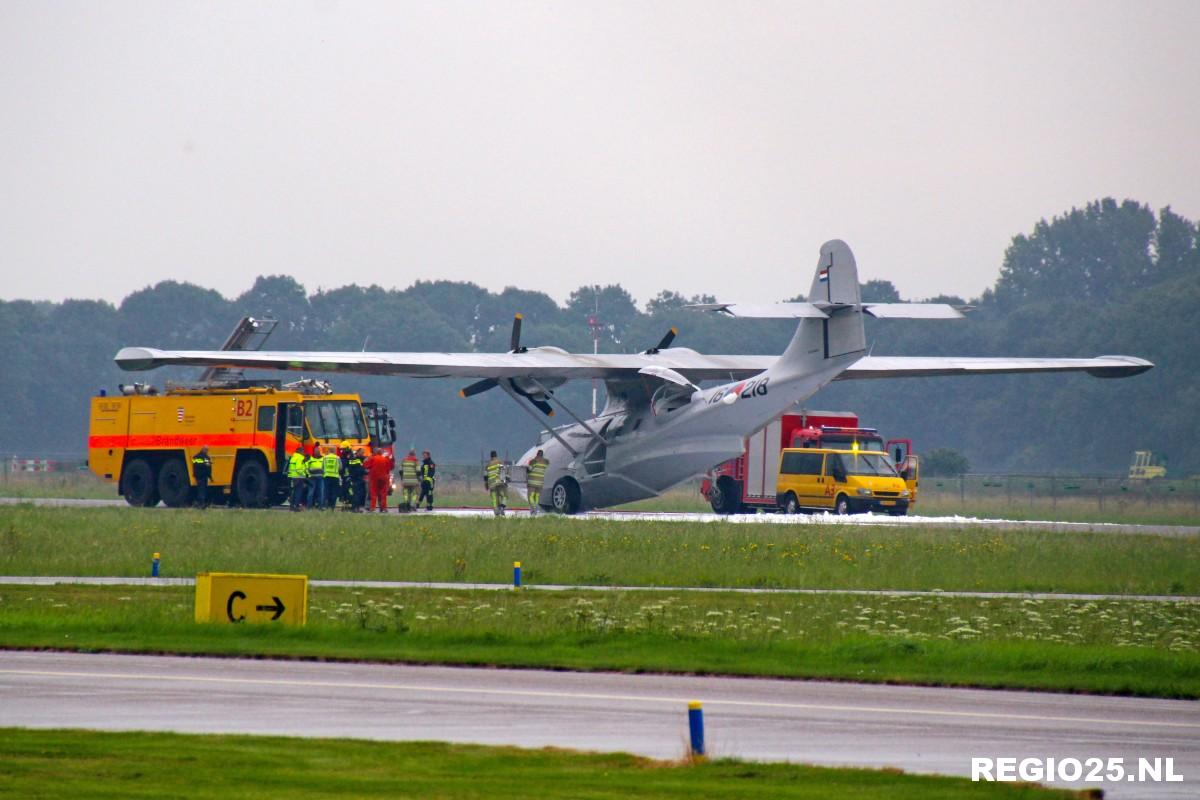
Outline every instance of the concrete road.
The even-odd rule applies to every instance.
[[[582,590],[608,592],[643,591],[662,593],[729,593],[738,594],[841,595],[861,597],[920,597],[1033,600],[1098,601],[1128,601],[1166,603],[1200,603],[1200,596],[1182,595],[1085,594],[1069,593],[970,591],[791,588],[640,586],[541,584],[522,583],[523,589],[534,591],[569,591]],[[27,586],[82,585],[105,586],[195,586],[195,578],[108,576],[0,576],[0,585]],[[309,586],[343,588],[467,590],[511,592],[512,583],[485,583],[315,579],[309,581]]]
[[[166,657],[0,651],[0,726],[251,733],[403,740],[423,739],[632,752],[663,758],[679,757],[686,742],[686,702],[696,698],[704,703],[710,754],[833,765],[891,766],[914,772],[970,775],[971,757],[1120,757],[1136,766],[1138,757],[1171,759],[1183,782],[1101,784],[1110,797],[1196,797],[1200,792],[1200,703],[1184,701],[750,679],[684,677]]]

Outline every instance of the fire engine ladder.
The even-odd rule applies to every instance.
[[[224,351],[260,351],[278,323],[275,319],[256,319],[252,317],[243,317],[237,324],[220,349]],[[205,369],[201,376],[201,383],[209,384],[240,380],[243,375],[242,369],[232,369],[212,367]]]

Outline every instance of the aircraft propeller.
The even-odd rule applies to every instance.
[[[526,399],[540,411],[547,416],[554,416],[554,411],[550,404],[544,399],[523,389],[517,382],[511,379],[506,379],[507,386]],[[492,378],[486,378],[467,386],[460,390],[459,395],[464,398],[470,397],[492,389],[500,385],[499,380]],[[520,344],[523,315],[518,312],[514,317],[510,340],[510,353],[515,354],[527,353],[528,349]]]
[[[658,354],[660,350],[668,348],[675,338],[678,332],[677,327],[671,327],[656,346],[644,351],[644,354],[651,355]]]
[[[527,348],[520,346],[520,335],[522,326],[523,314],[517,313],[514,318],[510,340],[510,353],[522,353],[527,352]]]

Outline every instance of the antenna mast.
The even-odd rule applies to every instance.
[[[594,311],[587,321],[593,340],[593,355],[598,354],[598,343],[604,327],[599,318],[599,299],[600,285],[593,285]],[[596,416],[598,412],[598,388],[597,381],[593,377],[592,384],[592,417]]]

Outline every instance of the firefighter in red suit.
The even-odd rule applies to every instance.
[[[364,464],[367,473],[370,503],[370,511],[374,511],[377,504],[380,512],[387,513],[387,500],[391,476],[394,466],[393,457],[386,451],[373,452],[366,460]]]

